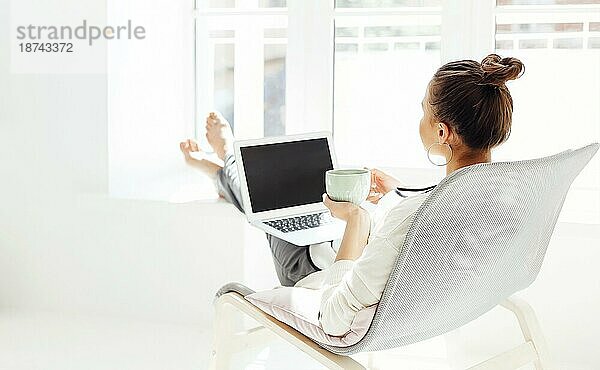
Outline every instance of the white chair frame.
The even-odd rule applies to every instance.
[[[230,361],[233,354],[245,350],[265,347],[272,338],[272,333],[310,356],[328,369],[343,370],[360,370],[373,369],[371,364],[363,365],[348,356],[334,354],[322,348],[310,339],[291,327],[268,315],[246,300],[240,293],[230,292],[222,295],[216,299],[215,304],[216,313],[214,327],[214,334],[211,352],[209,369],[214,370],[230,369]],[[468,368],[468,370],[495,370],[516,369],[532,362],[537,370],[545,370],[552,369],[550,357],[540,325],[533,310],[527,302],[515,296],[510,296],[499,305],[512,312],[516,316],[524,338],[524,342],[516,347]],[[260,326],[245,331],[236,331],[235,324],[240,318],[240,314],[250,317],[258,322]],[[376,353],[368,353],[372,357]],[[369,363],[373,362],[370,356]]]

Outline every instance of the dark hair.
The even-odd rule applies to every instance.
[[[481,63],[471,60],[465,60],[448,63],[439,68],[432,78],[429,87],[429,102],[435,119],[448,124],[461,138],[468,147],[478,150],[490,149],[502,143],[508,139],[511,129],[513,106],[513,100],[504,82],[518,78],[524,73],[524,64],[518,59],[509,57],[503,58],[495,54],[489,54]]]

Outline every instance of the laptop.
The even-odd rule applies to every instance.
[[[233,145],[240,178],[244,211],[250,223],[267,233],[294,244],[302,246],[338,239],[343,235],[346,222],[333,218],[322,202],[322,195],[325,191],[325,172],[336,167],[331,135],[328,131],[291,136],[273,137],[254,140],[238,141]]]

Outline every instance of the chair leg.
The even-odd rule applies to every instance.
[[[215,319],[213,329],[213,339],[209,356],[209,370],[213,370],[228,369],[233,351],[231,347],[231,338],[233,334],[233,328],[230,308],[223,304],[215,304]]]
[[[551,363],[543,334],[534,312],[527,302],[517,297],[513,296],[502,302],[501,306],[512,312],[516,317],[519,323],[525,342],[514,348],[469,368],[468,370],[476,370],[515,369],[532,362],[537,370],[552,370]]]
[[[537,357],[534,363],[536,370],[550,370],[552,367],[549,351],[542,331],[534,311],[526,301],[515,296],[512,296],[505,300],[501,305],[515,314],[519,323],[522,332],[525,340],[533,344]]]
[[[283,323],[266,314],[254,306],[237,293],[226,293],[218,298],[215,303],[216,313],[214,329],[214,336],[209,365],[209,370],[221,370],[229,368],[232,355],[245,348],[257,347],[266,343],[270,337],[265,330],[257,328],[237,333],[233,324],[236,316],[240,313],[246,314],[255,320],[271,333],[276,335],[305,353],[329,369],[342,370],[366,370],[363,366],[348,356],[342,356],[331,353],[321,348],[305,336]]]
[[[375,367],[375,356],[373,352],[369,352],[367,356],[368,361],[367,362],[367,368],[370,370],[376,370]]]

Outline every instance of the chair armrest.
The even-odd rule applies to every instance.
[[[225,285],[220,288],[215,295],[215,300],[217,299],[224,294],[231,292],[234,292],[239,294],[244,297],[250,294],[255,293],[255,291],[251,289],[240,283],[233,282]]]

